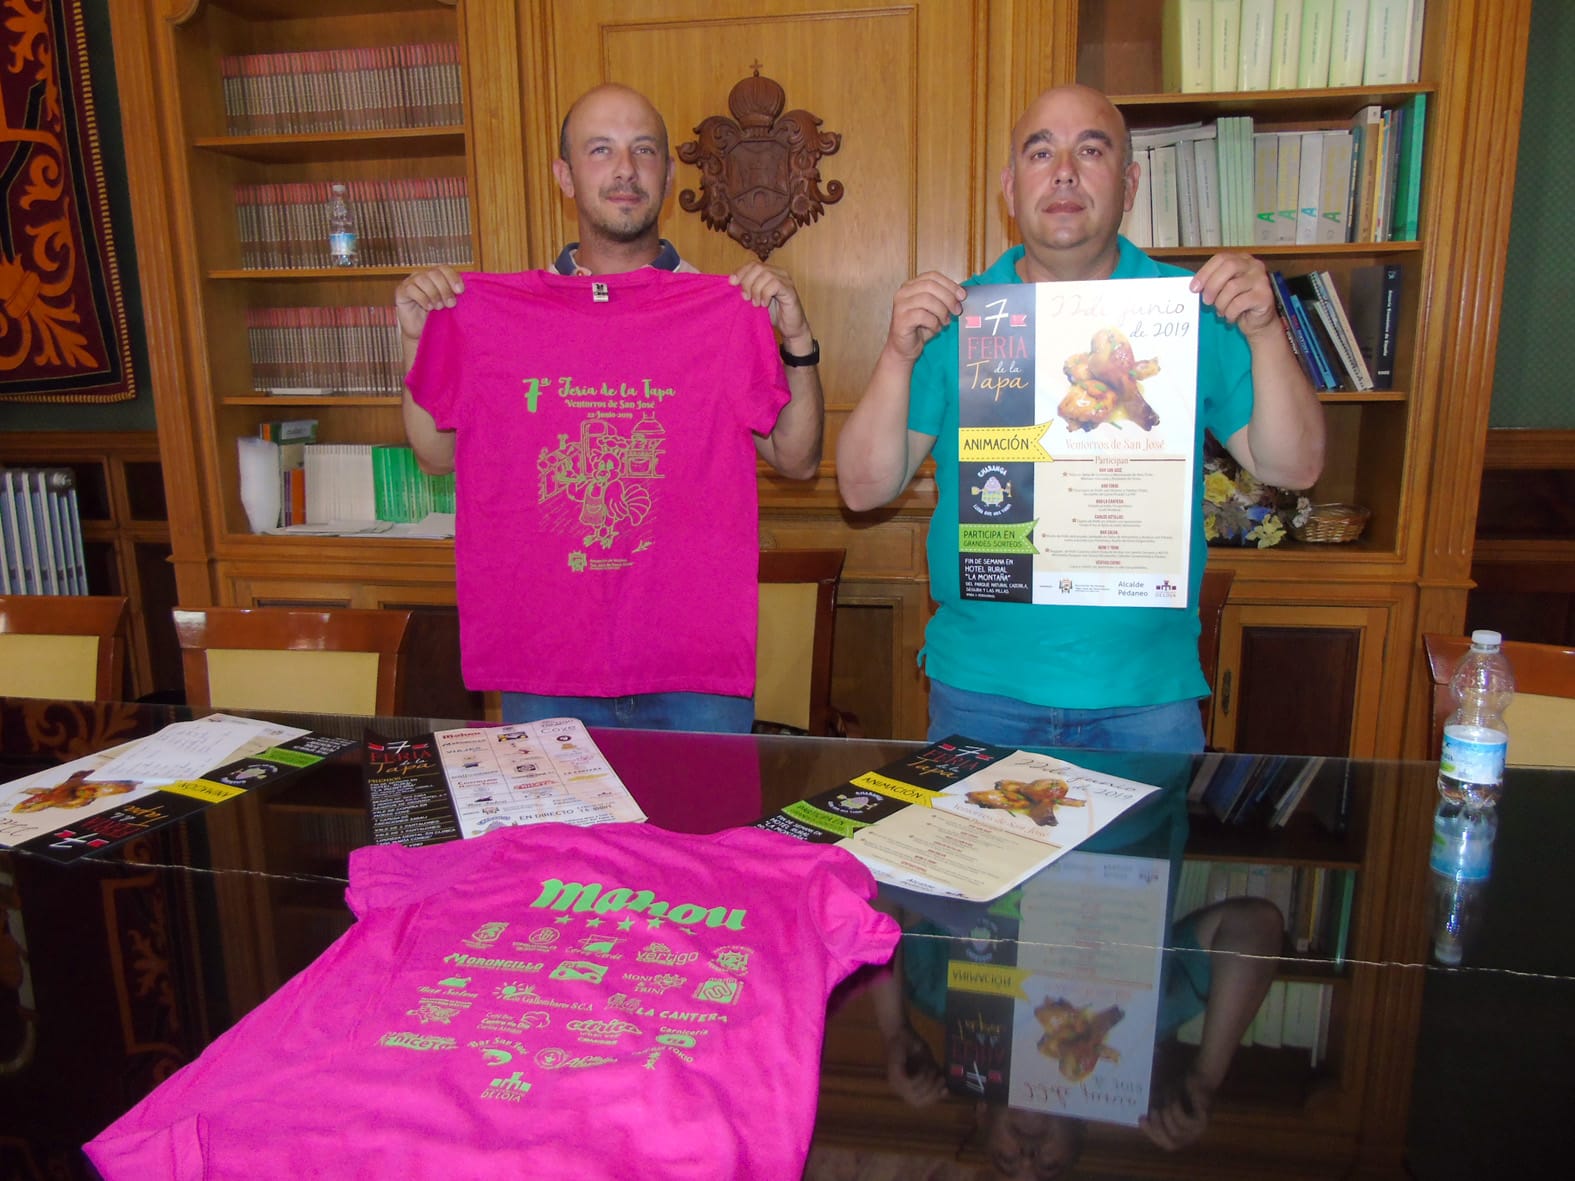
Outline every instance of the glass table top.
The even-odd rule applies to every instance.
[[[1558,1137],[1562,1068],[1575,1044],[1575,944],[1569,939],[1574,892],[1560,845],[1575,805],[1575,771],[1512,769],[1507,779],[1485,882],[1466,901],[1458,965],[1434,958],[1436,882],[1427,869],[1438,799],[1433,764],[1061,751],[1067,761],[1163,789],[1015,891],[984,905],[882,887],[876,904],[903,925],[896,971],[864,971],[837,992],[827,1019],[815,1143],[806,1176],[827,1178],[1049,1176],[1070,1156],[1082,1157],[1070,1176],[1341,1175],[1357,1164],[1380,1176],[1455,1177],[1537,1159]],[[0,849],[0,1160],[40,1175],[92,1176],[77,1148],[323,952],[354,921],[344,901],[349,851],[372,841],[358,746],[294,776],[71,863]],[[710,833],[744,824],[912,754],[922,743],[592,730],[597,745],[658,828]],[[0,781],[8,781],[193,716],[170,706],[0,701]],[[280,717],[328,735],[407,737],[464,724],[453,720]],[[1282,826],[1271,825],[1272,801],[1300,776],[1307,790]],[[1473,1137],[1454,1136],[1461,1087],[1474,1090]]]

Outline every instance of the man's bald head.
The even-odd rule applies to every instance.
[[[640,105],[654,121],[658,132],[660,152],[664,158],[668,155],[669,149],[668,135],[664,120],[661,115],[645,96],[632,88],[616,83],[605,83],[592,88],[580,96],[571,106],[560,124],[559,155],[566,162],[570,160],[571,138],[571,127],[574,123],[576,115],[587,105],[594,105],[604,98],[617,97]]]
[[[1091,113],[1091,125],[1100,126],[1112,133],[1122,154],[1122,167],[1130,166],[1134,159],[1131,134],[1123,114],[1100,90],[1081,84],[1068,84],[1047,89],[1033,100],[1013,128],[1009,150],[1008,166],[1014,168],[1025,141],[1044,127],[1046,112],[1072,107]]]

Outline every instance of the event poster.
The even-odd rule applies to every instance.
[[[1159,1007],[1169,870],[1166,859],[1077,851],[1027,882],[1017,900],[1015,937],[953,940],[947,985],[947,1076],[953,1091],[1016,1107],[1133,1126],[1148,1109]]]
[[[1193,524],[1199,301],[1185,277],[985,286],[969,289],[960,324],[958,482],[960,586],[963,599],[1090,606],[1186,607]]]

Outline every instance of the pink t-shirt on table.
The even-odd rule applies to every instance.
[[[754,434],[768,435],[789,395],[767,312],[752,306],[725,277],[646,270],[587,278],[540,271],[509,275],[468,274],[456,307],[430,313],[407,385],[441,430],[455,429],[457,505],[456,558],[464,676],[472,689],[591,697],[680,691],[752,696],[757,608],[758,518]]]
[[[372,846],[353,853],[348,900],[359,921],[321,957],[86,1147],[89,1157],[109,1180],[322,1177],[797,1179],[811,1140],[826,1001],[832,987],[859,966],[888,959],[900,933],[895,922],[867,905],[876,890],[870,872],[844,851],[748,828],[699,837],[634,825],[544,825],[504,828],[477,839],[417,849]]]

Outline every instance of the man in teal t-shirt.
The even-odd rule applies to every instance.
[[[895,297],[888,338],[863,396],[843,427],[836,452],[839,487],[848,507],[860,512],[889,502],[905,489],[925,455],[935,455],[938,504],[928,543],[931,594],[939,606],[927,630],[923,661],[931,681],[930,738],[956,733],[1003,744],[1178,750],[1201,749],[1202,732],[1195,700],[1208,692],[1197,658],[1197,609],[1078,607],[963,600],[959,596],[956,517],[958,414],[957,326],[965,287],[934,271],[906,282]],[[1084,86],[1050,89],[1033,102],[1012,131],[1012,156],[1002,175],[1002,190],[1023,241],[967,285],[1163,277],[1188,273],[1154,261],[1119,236],[1120,221],[1132,202],[1138,178],[1125,121],[1105,96]],[[1271,282],[1262,261],[1245,254],[1220,253],[1203,265],[1190,284],[1201,300],[1194,498],[1201,519],[1203,432],[1206,426],[1247,469],[1266,482],[1300,489],[1313,483],[1322,468],[1324,428],[1321,406],[1288,345],[1277,315]],[[1193,532],[1190,603],[1196,604],[1206,554],[1200,518]]]

